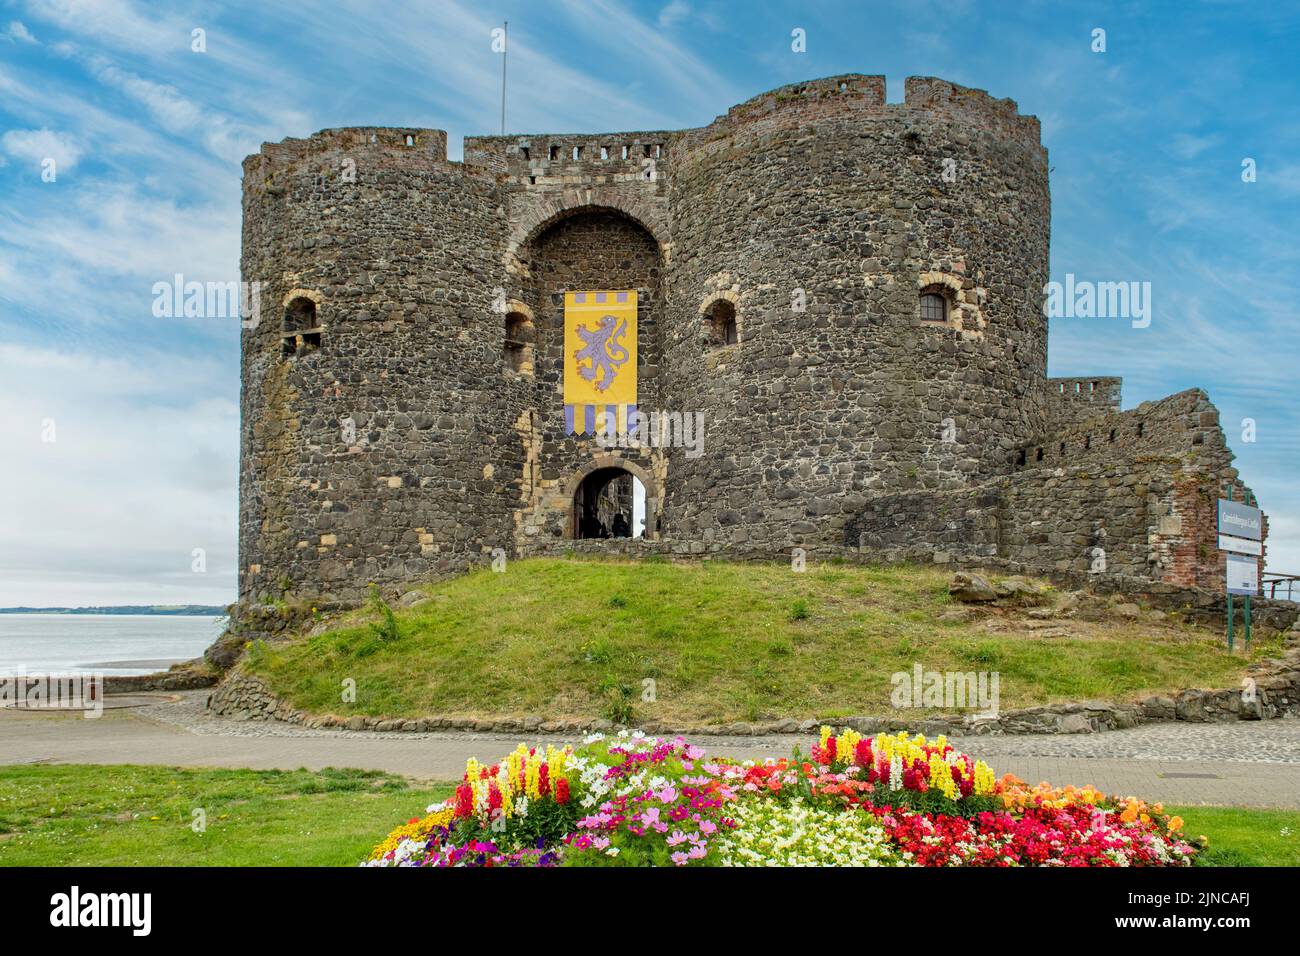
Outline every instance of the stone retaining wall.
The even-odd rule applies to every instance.
[[[218,673],[207,669],[187,667],[157,673],[141,675],[108,676],[104,677],[104,688],[107,693],[120,694],[144,691],[161,691],[192,690],[215,685],[220,677]]]

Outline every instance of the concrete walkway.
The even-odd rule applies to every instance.
[[[421,779],[445,781],[459,778],[468,757],[492,760],[519,743],[519,736],[452,732],[419,734],[311,730],[290,725],[233,722],[211,718],[202,710],[203,692],[174,695],[136,695],[96,719],[56,712],[0,711],[0,764],[57,763],[141,764],[268,769],[351,767],[385,770]],[[1095,735],[979,737],[953,742],[968,753],[986,759],[998,774],[1010,772],[1030,782],[1093,784],[1105,791],[1173,803],[1300,808],[1300,720],[1275,720],[1226,724],[1165,724]],[[697,741],[714,754],[758,759],[788,755],[796,744],[807,750],[809,739],[802,736],[704,737]],[[534,737],[529,740],[562,742],[563,738]]]

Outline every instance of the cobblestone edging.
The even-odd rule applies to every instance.
[[[1166,721],[1218,722],[1300,716],[1300,637],[1291,637],[1281,657],[1250,665],[1242,687],[1213,690],[1186,689],[1173,696],[1154,696],[1130,703],[1091,701],[1044,706],[1005,712],[993,717],[932,718],[911,721],[895,716],[793,719],[722,725],[671,725],[652,720],[637,721],[637,726],[649,733],[676,733],[696,735],[757,735],[807,733],[824,723],[851,727],[863,734],[907,730],[932,734],[968,735],[1092,733]],[[580,733],[615,729],[610,720],[543,720],[540,716],[485,718],[453,717],[396,718],[307,714],[297,710],[271,691],[262,679],[235,669],[208,698],[208,709],[213,715],[239,721],[274,720],[320,729],[422,732],[449,730],[490,732]]]

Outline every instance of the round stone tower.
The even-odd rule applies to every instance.
[[[467,553],[479,554],[482,540],[509,540],[514,502],[494,476],[494,445],[515,443],[513,409],[495,384],[500,376],[500,317],[489,308],[500,269],[503,216],[493,175],[446,160],[446,133],[422,129],[343,129],[265,147],[244,162],[243,279],[260,283],[260,316],[242,339],[241,598],[276,596],[287,590],[347,600],[363,594],[368,583],[415,579],[464,565]]]
[[[666,511],[675,518],[671,533],[763,547],[838,544],[843,526],[873,492],[958,488],[1010,469],[1015,450],[1043,430],[1047,330],[1040,295],[1047,278],[1050,213],[1047,164],[1036,118],[1019,116],[1013,103],[926,77],[908,79],[904,104],[886,104],[883,77],[845,76],[785,87],[745,103],[679,145],[672,200],[674,263],[669,299],[674,335],[665,363],[678,402],[707,413],[706,454],[677,463]],[[732,299],[740,341],[730,346],[699,347],[718,298]]]

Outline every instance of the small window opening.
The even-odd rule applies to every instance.
[[[706,338],[711,348],[718,348],[738,344],[738,329],[734,304],[726,299],[719,299],[711,305],[706,315]]]
[[[645,158],[652,158],[652,153],[650,144],[645,144],[643,147],[643,154]]]
[[[576,161],[580,159],[582,154],[582,147],[578,146],[574,146],[572,149],[572,159]]]
[[[630,147],[627,145],[622,145],[622,159],[627,160],[630,155]]]
[[[405,137],[405,145],[408,147],[413,147],[415,144],[415,139],[413,135],[407,134]]]
[[[504,363],[507,369],[515,373],[532,375],[534,370],[533,346],[535,339],[533,323],[524,314],[513,312],[506,315],[503,354]]]
[[[322,342],[322,330],[317,323],[316,303],[304,296],[299,296],[290,301],[285,310],[282,327],[282,355],[291,356],[319,349]]]
[[[1044,451],[1042,447],[1036,449],[1036,454],[1035,458],[1036,462],[1041,462],[1044,457]]]
[[[554,145],[549,147],[549,159],[553,161],[558,160],[559,154],[559,147]]]
[[[1017,457],[1017,466],[1024,467],[1027,462],[1027,451],[1023,448],[1019,450]]]
[[[1111,429],[1109,433],[1108,441],[1114,443],[1116,436],[1116,429]]]
[[[1137,426],[1137,436],[1141,438],[1144,434],[1144,422],[1139,422]]]
[[[1061,442],[1059,446],[1059,455],[1063,458],[1065,456],[1066,448],[1066,442]]]
[[[609,159],[609,152],[607,147],[601,145],[600,150],[600,159],[604,161]]]
[[[920,300],[921,319],[926,322],[943,323],[948,322],[948,301],[946,296],[937,292],[930,291],[922,294]]]
[[[1091,445],[1091,436],[1090,434],[1085,437],[1084,447],[1086,449],[1090,449]]]
[[[526,146],[520,147],[520,151],[522,158],[526,161],[530,160],[530,149]]]

